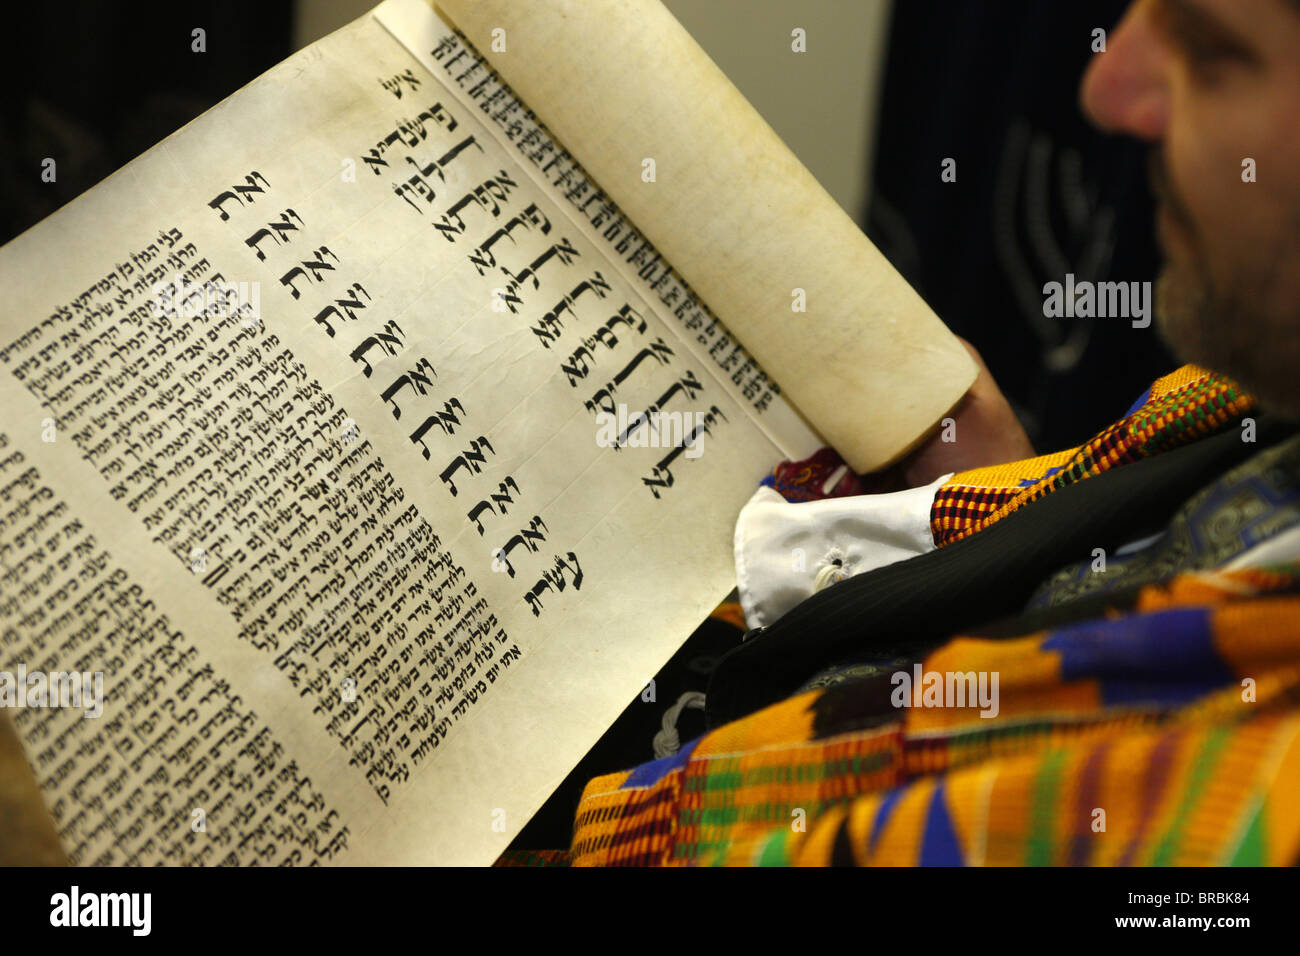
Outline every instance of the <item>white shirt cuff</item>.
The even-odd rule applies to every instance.
[[[806,502],[788,502],[774,489],[762,485],[741,511],[736,524],[734,544],[738,591],[749,628],[768,626],[810,595],[837,581],[935,550],[930,527],[930,511],[936,490],[953,476],[949,474],[926,486],[893,493],[845,497]]]

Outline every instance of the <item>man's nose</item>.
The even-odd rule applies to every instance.
[[[1084,114],[1096,125],[1107,132],[1125,133],[1146,141],[1156,141],[1162,138],[1169,115],[1169,92],[1167,84],[1170,55],[1154,21],[1156,5],[1165,0],[1135,0],[1119,24],[1110,33],[1105,52],[1095,53],[1081,84],[1080,97]]]

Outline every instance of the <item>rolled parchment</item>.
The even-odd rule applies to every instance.
[[[437,0],[437,10],[459,28],[765,368],[804,416],[860,473],[879,469],[905,453],[957,403],[976,377],[976,367],[958,341],[851,220],[659,0]]]

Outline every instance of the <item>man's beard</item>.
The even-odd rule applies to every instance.
[[[1250,344],[1241,342],[1242,323],[1233,316],[1235,305],[1213,289],[1205,264],[1199,255],[1190,262],[1175,262],[1167,259],[1158,277],[1155,289],[1155,311],[1157,328],[1166,345],[1182,360],[1233,375],[1240,374],[1241,363],[1235,359]]]
[[[1300,323],[1295,316],[1277,318],[1263,309],[1272,269],[1252,269],[1252,281],[1220,282],[1214,277],[1224,269],[1215,269],[1189,211],[1171,184],[1160,152],[1153,150],[1151,167],[1154,192],[1185,239],[1179,258],[1166,251],[1166,261],[1157,280],[1155,308],[1158,329],[1164,342],[1181,359],[1233,377],[1271,412],[1289,419],[1300,419]]]

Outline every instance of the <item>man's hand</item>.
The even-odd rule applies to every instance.
[[[947,430],[956,440],[947,442],[943,440],[945,429],[941,428],[920,447],[897,465],[906,487],[916,487],[930,483],[945,474],[1034,457],[1036,453],[1025,431],[975,348],[963,339],[963,343],[980,368],[978,377],[959,405],[950,415],[956,424]]]

